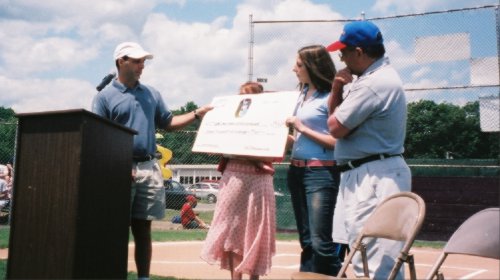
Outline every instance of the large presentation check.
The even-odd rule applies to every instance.
[[[283,157],[288,132],[288,128],[285,123],[286,118],[293,115],[299,94],[298,90],[278,92],[215,97],[212,102],[214,109],[205,114],[192,149],[195,152],[271,157]]]

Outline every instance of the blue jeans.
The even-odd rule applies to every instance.
[[[338,191],[338,186],[340,179],[340,173],[333,170],[333,167],[302,167],[290,166],[288,173],[287,182],[290,193],[298,230],[299,234],[299,240],[302,248],[301,257],[300,271],[315,272],[329,275],[336,276],[341,267],[341,263],[334,243],[332,239],[333,215]]]

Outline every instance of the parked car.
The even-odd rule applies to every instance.
[[[210,203],[214,203],[217,201],[217,197],[219,190],[219,183],[215,182],[198,182],[188,187],[187,190],[195,193],[197,197],[201,199],[205,199]]]
[[[176,181],[170,179],[168,180],[164,180],[165,193],[166,207],[168,209],[180,210],[185,202],[188,195],[193,195],[199,199],[199,197],[193,192],[186,190],[183,185]]]
[[[285,195],[283,192],[279,191],[276,191],[275,189],[274,193],[276,197],[277,196],[281,197]]]

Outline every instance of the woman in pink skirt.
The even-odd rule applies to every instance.
[[[268,274],[271,267],[272,259],[275,253],[275,200],[273,184],[273,178],[274,170],[271,163],[272,159],[268,158],[255,159],[257,158],[232,157],[220,159],[219,169],[223,174],[220,183],[220,189],[213,220],[202,250],[201,258],[211,264],[219,263],[221,268],[229,270],[231,274],[231,279],[241,279],[243,274],[249,274],[251,279],[259,279],[259,276]],[[241,86],[240,94],[260,93],[264,90],[259,83],[249,82]]]

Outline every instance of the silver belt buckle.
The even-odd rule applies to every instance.
[[[348,161],[347,165],[352,169],[355,169],[357,167],[353,166],[352,161]]]

